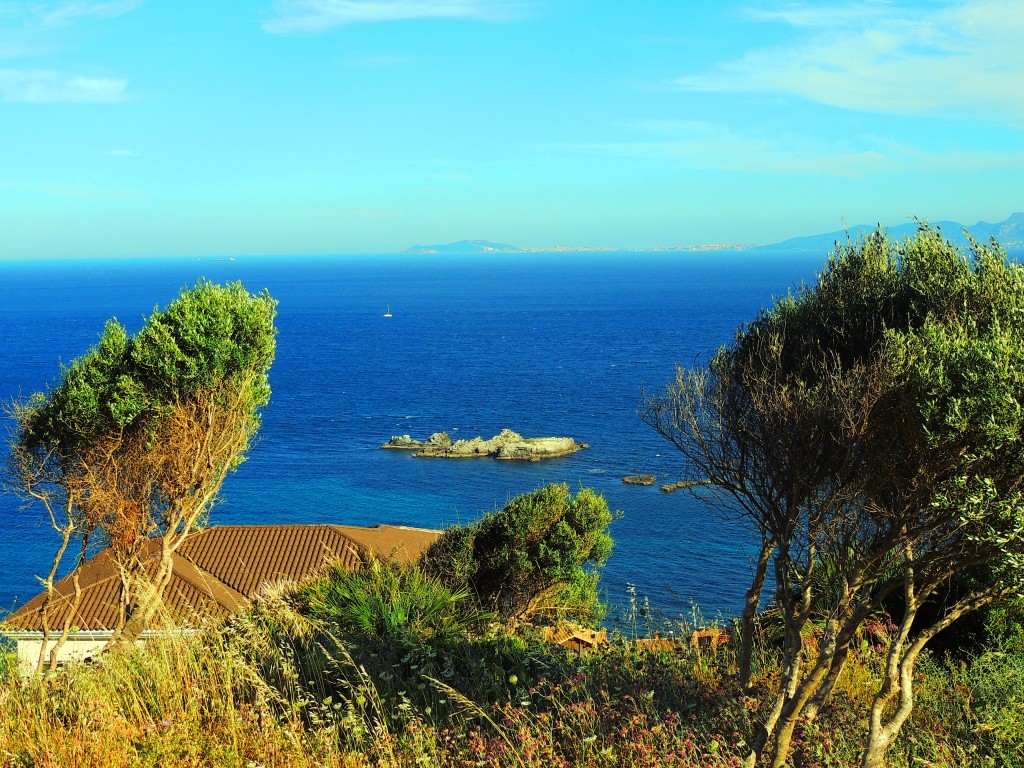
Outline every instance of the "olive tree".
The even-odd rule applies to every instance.
[[[42,504],[61,541],[43,586],[48,596],[42,605],[44,633],[48,633],[55,577],[71,542],[78,540],[80,562],[92,540],[107,544],[121,575],[120,615],[114,639],[132,639],[152,622],[172,573],[172,556],[186,536],[205,521],[227,473],[241,464],[260,424],[260,410],[270,399],[267,373],[274,356],[276,303],[267,293],[249,294],[239,282],[222,286],[202,280],[162,310],[155,310],[134,337],[115,319],[108,322],[97,345],[63,369],[57,386],[11,406],[15,426],[9,458],[10,483],[27,498]],[[60,641],[66,637],[74,611],[67,611]],[[152,550],[159,538],[155,569]]]
[[[976,245],[967,256],[924,225],[914,237],[895,244],[881,232],[838,248],[816,283],[781,299],[747,326],[702,369],[682,370],[663,394],[644,400],[642,417],[683,452],[692,471],[709,480],[715,491],[706,497],[748,520],[761,539],[762,549],[741,623],[741,675],[746,683],[753,619],[770,562],[775,578],[774,599],[785,621],[782,674],[773,702],[752,739],[751,766],[764,756],[776,767],[786,763],[795,726],[801,718],[813,718],[831,693],[865,618],[887,605],[898,604],[881,683],[869,717],[864,766],[878,766],[913,706],[912,674],[917,658],[930,639],[962,615],[1021,587],[1024,544],[1021,483],[1024,478],[1024,268],[1009,262],[997,245]],[[827,608],[816,655],[804,652],[802,634],[823,602]],[[969,588],[953,593],[944,589],[965,568],[977,574]],[[824,588],[815,571],[828,562],[831,582]],[[931,601],[934,617],[925,622],[920,609]]]

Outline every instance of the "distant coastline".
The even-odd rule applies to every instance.
[[[541,247],[523,247],[484,240],[464,240],[445,244],[427,245],[415,245],[405,250],[407,254],[442,255],[544,253],[706,252],[756,250],[829,251],[839,242],[845,242],[848,237],[854,240],[874,230],[878,225],[859,224],[843,230],[807,236],[800,236],[769,244],[753,243],[716,243],[646,247],[623,247],[573,246],[561,245]],[[981,221],[969,226],[953,221],[929,222],[942,231],[945,237],[958,246],[965,247],[970,245],[964,230],[976,240],[983,243],[994,237],[1003,247],[1015,249],[1024,248],[1024,212],[1015,212],[1003,221],[994,223]],[[915,220],[891,226],[881,225],[892,238],[900,239],[913,234],[919,225]]]
[[[446,244],[428,245],[416,245],[406,249],[404,253],[418,255],[448,255],[493,254],[560,253],[614,253],[633,252],[642,253],[676,251],[698,252],[728,250],[745,250],[764,246],[757,244],[716,243],[712,244],[667,246],[640,248],[632,247],[567,246],[561,245],[542,247],[523,247],[478,240],[466,240]]]

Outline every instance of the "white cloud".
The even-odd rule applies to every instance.
[[[279,34],[323,32],[344,25],[418,19],[467,19],[485,21],[506,21],[520,17],[525,5],[514,0],[279,0],[276,7],[278,16],[262,24],[265,31]]]
[[[27,58],[56,60],[63,51],[59,41],[63,35],[57,30],[74,25],[86,19],[109,19],[121,16],[138,8],[146,0],[63,0],[52,2],[11,3],[0,0],[0,18],[4,23],[0,31],[0,59],[14,60]],[[12,68],[0,69],[0,101],[39,103],[99,103],[124,101],[127,83],[126,79],[81,74],[63,71],[61,66],[51,64],[46,68],[24,69]]]
[[[32,6],[32,10],[43,26],[50,27],[60,27],[69,25],[82,18],[113,18],[131,12],[142,4],[145,0],[103,0],[96,2],[90,2],[86,0],[68,0],[58,3]]]
[[[572,145],[570,149],[669,163],[688,168],[750,174],[813,175],[833,177],[864,178],[880,173],[970,172],[996,168],[1024,168],[1024,150],[1012,152],[958,150],[942,152],[927,152],[882,138],[860,137],[837,142],[815,141],[805,136],[767,137],[738,133],[724,126],[694,121],[657,121],[644,124],[639,128],[648,138],[631,141]]]
[[[1019,0],[967,0],[963,2],[937,2],[911,7],[903,3],[786,4],[775,9],[750,11],[746,17],[761,22],[779,22],[796,29],[796,40],[783,46],[752,49],[740,58],[720,64],[710,72],[679,77],[672,85],[685,91],[774,93],[792,95],[838,107],[889,114],[980,117],[1015,122],[1024,121],[1024,47],[1024,17]]]
[[[888,0],[850,4],[822,3],[809,4],[789,2],[777,7],[767,7],[747,8],[742,13],[746,18],[757,21],[778,22],[797,27],[817,28],[853,25],[861,25],[868,21],[891,17],[900,13]]]
[[[4,2],[0,0],[0,18],[9,29],[19,26],[22,31],[44,30],[65,27],[84,19],[106,19],[119,17],[134,10],[143,4],[147,0],[62,0],[58,2]]]
[[[121,79],[75,75],[68,75],[60,72],[40,70],[0,70],[0,100],[7,102],[52,103],[116,102],[124,100],[126,81]]]
[[[664,130],[646,140],[581,145],[582,148],[698,169],[756,174],[815,175],[850,177],[863,176],[880,169],[886,160],[884,154],[874,149],[853,149],[846,147],[811,146],[805,141],[788,142],[760,137],[739,135],[723,127],[690,123],[682,125],[671,135]]]

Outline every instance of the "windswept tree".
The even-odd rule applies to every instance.
[[[676,380],[662,395],[644,400],[641,416],[683,453],[692,472],[713,485],[707,498],[749,521],[762,540],[761,552],[741,623],[741,676],[746,684],[753,622],[769,564],[775,577],[775,600],[785,624],[781,678],[773,701],[752,739],[751,766],[764,756],[774,767],[786,764],[796,723],[815,716],[829,696],[866,617],[897,604],[880,687],[869,716],[864,766],[884,766],[885,753],[913,708],[913,666],[929,640],[961,616],[1022,587],[1024,555],[1024,271],[994,243],[963,254],[926,225],[913,238],[895,244],[881,232],[839,248],[816,283],[782,299],[746,327],[702,369],[678,369]],[[801,636],[823,605],[825,618],[816,656],[806,658]],[[953,577],[967,570],[974,577],[949,590]],[[818,578],[824,563],[830,579]]]
[[[270,399],[267,373],[274,357],[276,303],[267,293],[249,294],[239,282],[222,286],[202,280],[162,310],[155,310],[135,337],[114,319],[108,322],[97,345],[62,371],[61,380],[53,389],[12,405],[15,428],[9,458],[11,484],[26,497],[42,505],[62,539],[44,585],[48,595],[42,606],[44,632],[48,632],[55,576],[70,545],[77,540],[80,562],[92,540],[107,544],[121,575],[121,612],[114,638],[131,639],[151,624],[171,576],[172,556],[187,535],[205,522],[226,474],[242,462],[260,424],[260,410]],[[61,638],[66,637],[74,611],[67,611]],[[151,557],[154,538],[159,538],[158,556]]]

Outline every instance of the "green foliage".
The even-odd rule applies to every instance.
[[[190,532],[205,521],[226,475],[242,462],[260,423],[259,411],[271,396],[267,374],[274,356],[276,303],[266,292],[250,295],[240,283],[219,286],[202,280],[162,310],[155,310],[138,333],[131,337],[115,319],[108,322],[98,343],[64,370],[56,388],[10,407],[16,424],[8,460],[12,489],[29,501],[44,506],[51,526],[61,538],[45,584],[48,596],[40,610],[49,611],[52,579],[73,539],[78,543],[79,562],[100,536],[123,567],[119,597],[130,610],[122,611],[126,640],[142,631],[154,617],[171,574],[172,554]],[[135,568],[135,559],[146,537],[162,535],[161,559],[154,575]],[[150,579],[154,590],[143,588]]]
[[[0,636],[0,685],[15,673],[18,668],[18,661],[16,643],[6,636]]]
[[[999,764],[1003,766],[1024,766],[1024,653],[991,645],[970,664],[965,681],[971,689],[975,716],[978,722],[978,731],[990,754],[999,758]]]
[[[555,618],[568,618],[586,623],[596,623],[604,613],[597,595],[597,573],[586,569],[603,566],[610,554],[613,542],[606,530],[613,517],[603,497],[589,489],[581,489],[574,497],[566,484],[553,485],[513,498],[500,511],[486,515],[479,521],[463,528],[449,529],[421,560],[421,567],[454,589],[468,587],[483,609],[493,612],[503,619],[528,618],[540,614]]]
[[[833,456],[833,466],[818,479],[804,476],[807,508],[812,508],[839,483],[848,484],[864,535],[875,538],[909,524],[909,537],[920,536],[929,553],[945,551],[967,563],[980,563],[989,569],[988,582],[1016,583],[1024,573],[1024,520],[1019,486],[1024,467],[1024,266],[1011,262],[997,245],[977,245],[966,256],[932,229],[923,225],[916,236],[901,243],[891,242],[881,231],[838,250],[817,282],[780,301],[739,332],[734,346],[720,351],[712,366],[720,375],[742,384],[758,375],[773,381],[779,392],[820,422],[811,433],[794,421],[789,426],[823,457]],[[950,561],[935,557],[936,569],[948,568]]]
[[[790,735],[801,716],[811,717],[830,692],[864,619],[885,609],[909,631],[890,635],[893,661],[876,701],[867,764],[876,764],[909,709],[886,706],[900,691],[922,648],[949,623],[1007,592],[1024,590],[1024,271],[998,247],[974,244],[967,255],[924,224],[913,238],[894,243],[882,231],[839,247],[814,286],[803,286],[739,329],[733,344],[718,351],[706,370],[680,371],[662,398],[646,402],[641,415],[689,458],[690,473],[712,480],[711,500],[747,517],[763,541],[762,553],[771,553],[778,604],[784,625],[785,673],[776,690],[781,715],[769,714],[754,741],[755,753],[769,745],[774,763],[786,761]],[[801,637],[818,621],[815,615],[827,617],[814,673],[800,671]],[[747,605],[756,605],[762,584],[755,577]],[[742,649],[750,648],[750,621],[744,623]]]
[[[49,393],[33,397],[27,418],[22,421],[19,439],[26,447],[50,449],[67,458],[94,444],[103,436],[133,427],[149,428],[174,404],[202,390],[225,393],[243,386],[246,392],[239,406],[252,413],[252,431],[258,426],[257,410],[269,401],[270,391],[266,374],[274,357],[276,302],[265,292],[253,297],[239,282],[222,286],[201,280],[162,311],[155,309],[140,332],[132,338],[116,319],[107,322],[98,344],[63,370],[61,383]]]
[[[306,587],[301,594],[311,618],[327,622],[343,635],[378,641],[395,640],[416,643],[450,643],[478,633],[485,625],[489,617],[476,609],[465,590],[452,591],[414,566],[369,559],[360,570],[351,570],[341,565],[332,568],[328,575]]]
[[[686,647],[647,649],[628,642],[583,655],[560,653],[532,638],[501,635],[471,638],[412,661],[406,647],[370,639],[354,647],[296,611],[305,604],[300,595],[285,590],[260,597],[250,609],[195,636],[151,639],[144,647],[109,653],[99,665],[75,665],[26,682],[13,675],[0,679],[0,751],[12,765],[138,765],[243,766],[265,762],[298,767],[330,765],[383,768],[425,764],[449,768],[476,764],[599,767],[687,765],[730,768],[743,764],[747,718],[771,703],[764,685],[780,672],[773,662],[757,676],[755,687],[743,696],[730,678],[731,655],[690,653]],[[1021,663],[993,646],[976,663],[949,665],[926,656],[917,669],[920,704],[887,757],[892,768],[928,765],[1020,766]],[[859,765],[860,731],[880,669],[880,656],[855,656],[845,673],[834,703],[798,729],[793,764],[850,768]]]
[[[990,643],[996,644],[1011,652],[1024,655],[1024,598],[1013,597],[1001,600],[992,605],[986,616],[986,633]]]
[[[524,638],[482,639],[465,644],[464,661],[448,670],[446,690],[386,651],[361,659],[347,655],[344,645],[292,612],[297,600],[266,597],[226,626],[187,638],[157,641],[127,653],[112,653],[96,666],[79,665],[24,683],[14,676],[0,681],[0,750],[14,765],[85,764],[244,766],[269,761],[291,766],[345,765],[354,768],[392,768],[423,764],[447,768],[477,764],[574,767],[695,765],[720,767],[742,765],[747,711],[767,704],[761,686],[743,698],[729,679],[727,654],[716,663],[681,649],[650,651],[627,643],[584,655],[553,654],[550,647]],[[925,660],[919,672],[922,701],[907,732],[888,754],[892,768],[933,765],[1021,766],[1015,733],[996,728],[994,691],[971,690],[975,680],[985,685],[983,670]],[[853,664],[834,705],[799,730],[793,764],[853,768],[858,765],[859,731],[878,663],[870,656]],[[440,681],[447,658],[425,672]],[[1017,692],[1011,691],[1001,716],[1010,717]]]
[[[274,357],[274,335],[272,325],[276,304],[265,291],[256,297],[249,294],[240,283],[218,286],[202,280],[161,312],[154,312],[137,338],[132,351],[132,359],[135,366],[164,398],[172,398],[199,390],[217,388],[223,381],[250,376],[253,371],[266,372]],[[254,384],[250,397],[256,406],[264,405],[270,396],[265,377]]]

